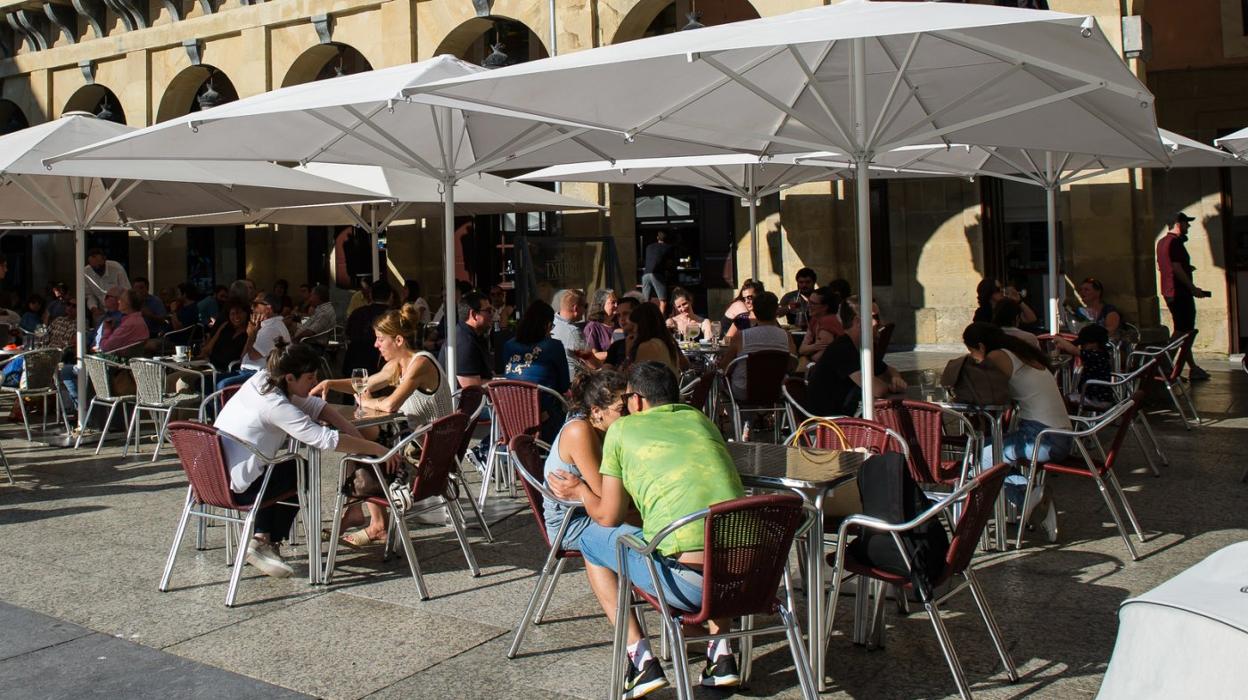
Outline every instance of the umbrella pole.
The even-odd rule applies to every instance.
[[[155,240],[154,233],[149,225],[146,237],[147,241],[147,271],[149,288],[154,294],[156,289],[155,282]]]
[[[760,276],[758,236],[757,227],[757,213],[756,192],[754,184],[754,166],[747,166],[746,172],[750,231],[751,267],[751,278],[757,282]]]
[[[371,255],[372,277],[373,281],[379,279],[380,275],[379,234],[376,219],[376,210],[375,205],[370,207],[370,245]]]
[[[874,363],[872,251],[870,237],[871,217],[869,197],[870,181],[870,156],[867,145],[866,123],[867,111],[865,77],[865,41],[859,38],[853,40],[851,63],[855,135],[860,151],[855,157],[856,180],[855,184],[858,256],[859,268],[859,313],[862,392],[862,418],[872,421],[874,410]]]
[[[1046,184],[1046,205],[1049,283],[1048,288],[1048,326],[1051,333],[1055,334],[1059,332],[1060,271],[1058,265],[1056,200],[1057,184]],[[1051,156],[1045,158],[1051,159]]]
[[[443,242],[444,252],[444,318],[446,322],[445,353],[446,376],[453,391],[458,389],[456,350],[458,343],[457,333],[458,311],[455,299],[456,280],[455,273],[455,255],[454,188],[456,180],[455,176],[448,176],[443,180],[444,191],[444,238]]]

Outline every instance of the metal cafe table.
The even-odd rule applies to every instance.
[[[321,492],[321,479],[322,457],[321,450],[307,445],[302,445],[307,457],[307,477],[304,484],[304,499],[306,535],[308,542],[309,584],[321,584],[325,581],[323,554],[321,538],[322,515]],[[374,427],[393,423],[406,422],[405,416],[400,413],[390,413],[369,409],[358,410],[354,405],[327,404],[324,410],[331,410],[339,412],[358,428]]]
[[[824,504],[838,487],[853,486],[861,466],[870,455],[864,453],[810,448],[772,444],[729,442],[727,447],[743,483],[747,487],[771,490],[789,490],[795,492],[814,508],[814,522],[807,532],[807,580],[803,582],[806,589],[808,647],[812,668],[820,691],[824,690],[824,641],[828,633],[824,608]]]

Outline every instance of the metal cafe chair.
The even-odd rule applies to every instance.
[[[140,453],[141,437],[141,415],[147,413],[157,428],[157,440],[152,457],[152,462],[158,459],[173,412],[177,410],[192,411],[201,400],[203,392],[187,393],[178,392],[170,393],[166,391],[166,380],[170,370],[181,372],[186,369],[178,365],[153,359],[135,358],[128,363],[135,380],[137,394],[128,431],[126,444],[123,448],[123,458],[128,454],[129,436],[133,433],[136,454]],[[202,373],[199,378],[202,387],[204,381]]]
[[[200,403],[197,418],[198,423],[210,424],[209,416],[215,417],[229,400],[243,387],[239,384],[229,386],[208,395]],[[207,536],[206,528],[208,520],[201,518],[197,520],[196,549],[201,551],[207,548],[206,542]],[[231,560],[231,555],[233,536],[233,527],[225,527],[225,553],[227,561]],[[199,508],[200,512],[210,512],[211,506],[200,504]],[[227,511],[227,515],[235,515],[235,511]]]
[[[1062,474],[1093,479],[1133,560],[1138,560],[1139,556],[1126,530],[1118,509],[1110,493],[1110,487],[1114,491],[1140,542],[1146,541],[1137,519],[1113,470],[1135,415],[1143,404],[1144,392],[1140,390],[1127,400],[1096,417],[1086,417],[1079,421],[1089,426],[1081,430],[1062,430],[1050,428],[1041,431],[1036,437],[1020,523],[1028,522],[1033,506],[1032,496],[1036,483],[1042,483],[1046,473]],[[1039,463],[1036,458],[1043,441],[1058,436],[1070,438],[1074,449],[1065,459]],[[1117,427],[1104,459],[1094,459],[1088,447],[1088,442],[1098,442],[1101,433],[1110,430],[1117,422]],[[1021,548],[1023,529],[1020,525],[1015,548]]]
[[[28,442],[33,441],[29,417],[25,404],[26,398],[41,398],[43,407],[41,429],[47,430],[47,414],[48,398],[53,399],[62,423],[67,433],[70,429],[67,415],[59,393],[58,368],[62,350],[50,349],[29,350],[14,355],[7,360],[6,365],[21,359],[23,366],[17,387],[0,387],[0,394],[10,394],[14,396],[19,409]]]
[[[1190,430],[1193,423],[1199,428],[1201,420],[1188,389],[1181,380],[1181,373],[1195,337],[1190,331],[1170,341],[1164,347],[1133,351],[1128,358],[1128,368],[1138,368],[1151,359],[1156,361],[1156,370],[1152,377],[1164,386],[1186,429]],[[1190,419],[1179,400],[1181,395],[1191,413]]]
[[[901,536],[960,504],[963,512],[956,521],[942,571],[932,581],[932,589],[937,590],[945,583],[958,576],[963,582],[936,599],[922,602],[962,698],[970,698],[971,694],[962,667],[940,615],[940,606],[964,589],[969,588],[1011,682],[1018,679],[1017,671],[971,564],[974,553],[1009,469],[1008,464],[999,464],[975,477],[908,522],[891,523],[864,515],[852,515],[839,525],[837,551],[828,557],[833,569],[831,591],[829,595],[827,629],[831,630],[840,590],[851,575],[871,580],[877,591],[881,584],[913,589],[912,577],[876,568],[855,559],[851,535],[868,530],[889,533],[908,568],[910,560]],[[877,634],[883,629],[883,595],[876,595],[872,623]],[[858,611],[863,612],[864,605],[858,605]]]
[[[528,501],[539,532],[549,551],[523,614],[516,627],[515,635],[507,653],[509,660],[516,656],[529,625],[540,625],[568,559],[581,559],[580,550],[563,548],[561,544],[573,514],[583,508],[582,503],[560,499],[548,490],[544,483],[544,468],[545,454],[550,448],[530,435],[521,435],[512,439],[509,445],[511,457],[522,488]],[[545,525],[544,498],[561,503],[569,508],[554,539],[550,538]]]
[[[394,548],[396,539],[401,544],[420,597],[424,601],[429,597],[407,526],[406,517],[444,506],[450,514],[451,524],[474,577],[480,576],[480,570],[467,537],[462,511],[451,491],[449,477],[454,468],[456,452],[470,417],[459,413],[452,413],[419,429],[395,444],[386,455],[369,458],[357,455],[346,456],[342,461],[338,483],[344,483],[355,465],[370,467],[382,491],[382,496],[349,501],[344,493],[338,492],[333,516],[325,578],[326,584],[332,579],[341,532],[341,519],[346,506],[365,501],[387,508],[390,515],[390,524],[386,546],[387,550]],[[400,495],[382,468],[386,461],[418,438],[420,442],[420,457],[411,483],[402,487],[410,489],[410,498]],[[428,499],[435,502],[416,511],[409,506]]]
[[[189,519],[215,520],[227,523],[227,532],[230,525],[242,525],[225,601],[227,608],[234,605],[247,551],[246,543],[250,541],[254,532],[256,514],[260,508],[295,497],[301,501],[298,490],[277,494],[267,494],[267,488],[275,465],[291,461],[298,462],[297,469],[303,469],[302,457],[294,453],[283,453],[272,456],[264,455],[254,445],[204,424],[191,421],[174,421],[168,425],[170,438],[189,483],[184,505],[158,589],[168,591],[173,568]],[[266,466],[260,491],[265,497],[252,504],[239,503],[230,483],[229,471],[224,459],[222,439],[228,439],[245,448]],[[209,512],[204,506],[215,508],[218,512]]]
[[[770,414],[774,416],[775,442],[780,440],[780,421],[786,414],[786,407],[781,392],[791,364],[797,361],[797,357],[786,351],[774,350],[762,350],[741,355],[733,359],[722,372],[724,389],[729,399],[735,439],[743,441],[744,414]],[[732,385],[732,377],[735,371],[745,371],[746,389],[743,395],[738,396]]]
[[[136,401],[136,394],[115,394],[110,385],[109,370],[126,370],[128,366],[98,355],[85,355],[84,362],[93,394],[88,406],[85,420],[88,425],[93,411],[97,405],[109,407],[108,413],[95,452],[98,456],[107,436],[116,412],[120,407],[127,437],[130,431],[130,415],[127,411],[128,405]],[[84,436],[80,432],[73,447],[78,449]]]
[[[809,422],[786,438],[786,445],[825,449],[864,449],[873,454],[881,454],[891,451],[899,452],[909,458],[910,447],[901,434],[879,422],[853,417],[835,417]],[[845,434],[844,443],[826,423],[835,424]]]
[[[454,468],[450,476],[453,487],[457,489],[462,488],[476,519],[489,543],[493,543],[494,539],[488,524],[471,491],[463,471],[463,461],[467,458],[482,471],[476,461],[476,457],[469,451],[471,441],[479,424],[480,418],[486,407],[484,391],[478,386],[468,386],[454,392],[452,396],[456,406],[456,412],[467,416],[468,420],[457,451]],[[482,490],[487,486],[483,480]]]
[[[626,636],[631,592],[645,601],[659,614],[666,632],[667,653],[673,664],[677,697],[687,700],[693,697],[685,651],[689,643],[742,638],[742,682],[747,681],[751,664],[749,641],[756,635],[785,633],[804,699],[813,700],[819,696],[799,628],[789,607],[793,598],[787,563],[792,544],[800,529],[812,521],[796,494],[769,494],[741,498],[719,503],[671,522],[647,543],[630,534],[618,539],[619,587],[609,697],[620,697],[626,658]],[[660,580],[652,556],[667,537],[680,528],[702,520],[704,529],[703,593],[700,610],[689,612],[670,607],[661,586],[654,596],[631,586],[626,556],[629,549],[643,556],[652,581]],[[683,625],[699,625],[718,618],[744,618],[744,624],[734,631],[686,637]],[[754,615],[778,615],[780,624],[755,629]],[[787,595],[784,601],[775,597],[783,579]]]
[[[787,432],[791,434],[805,420],[814,416],[805,408],[808,384],[805,376],[788,376],[784,381],[781,391],[785,404],[785,416]]]
[[[1110,381],[1091,379],[1085,383],[1085,389],[1076,408],[1077,417],[1090,416],[1113,406],[1093,404],[1086,395],[1086,387],[1103,386],[1110,389],[1119,402],[1129,399],[1138,388],[1141,378],[1151,377],[1154,370],[1155,360],[1149,360],[1131,372],[1114,376]],[[1154,453],[1163,466],[1169,466],[1169,461],[1150,425],[1145,412],[1142,409],[1136,412],[1132,425],[1132,433],[1144,454],[1150,469],[1155,476],[1161,475],[1154,458]]]
[[[541,413],[540,400],[543,395],[552,396],[567,410],[567,401],[562,395],[548,388],[526,381],[504,379],[491,381],[483,384],[493,412],[489,450],[482,478],[482,484],[478,497],[478,507],[484,508],[488,485],[494,477],[498,478],[500,487],[504,484],[514,491],[514,484],[508,469],[496,469],[500,454],[505,460],[509,442],[520,434],[537,434],[541,423]]]
[[[934,403],[911,400],[892,399],[875,401],[875,420],[902,436],[908,447],[908,463],[912,477],[920,484],[937,484],[947,486],[958,486],[966,480],[977,455],[978,432],[972,422],[960,412]]]

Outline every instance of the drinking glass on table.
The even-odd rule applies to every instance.
[[[920,388],[925,401],[931,402],[935,399],[939,382],[939,374],[937,370],[928,368],[922,371],[920,378]]]
[[[356,368],[352,370],[351,381],[352,388],[355,396],[357,411],[357,415],[362,415],[363,411],[362,402],[363,393],[367,390],[369,374],[367,369],[361,368]]]
[[[721,337],[722,325],[720,321],[713,321],[711,324],[711,337],[710,339],[713,346],[717,346]]]

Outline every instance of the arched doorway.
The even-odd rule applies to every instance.
[[[126,124],[126,117],[121,104],[113,91],[103,85],[91,84],[79,88],[66,103],[63,112],[81,111],[89,113],[101,118],[121,124]]]
[[[319,45],[308,49],[295,60],[283,79],[281,86],[285,87],[346,75],[369,71],[374,68],[360,51],[346,44],[333,42]]]
[[[503,16],[489,16],[474,18],[462,23],[446,36],[435,51],[435,55],[451,54],[468,62],[489,67],[498,67],[548,57],[547,48],[535,32],[522,22]],[[488,64],[486,59],[495,54]],[[495,53],[496,46],[501,50]]]
[[[237,100],[239,95],[230,78],[212,65],[189,66],[180,72],[168,85],[162,97],[157,111],[156,122],[161,122],[186,114]]]
[[[0,99],[0,135],[14,132],[29,127],[29,122],[21,108],[15,103],[6,99]]]
[[[717,0],[713,2],[693,0],[639,0],[622,20],[611,43],[618,43],[703,26],[710,26],[757,18],[761,16],[750,0]]]

